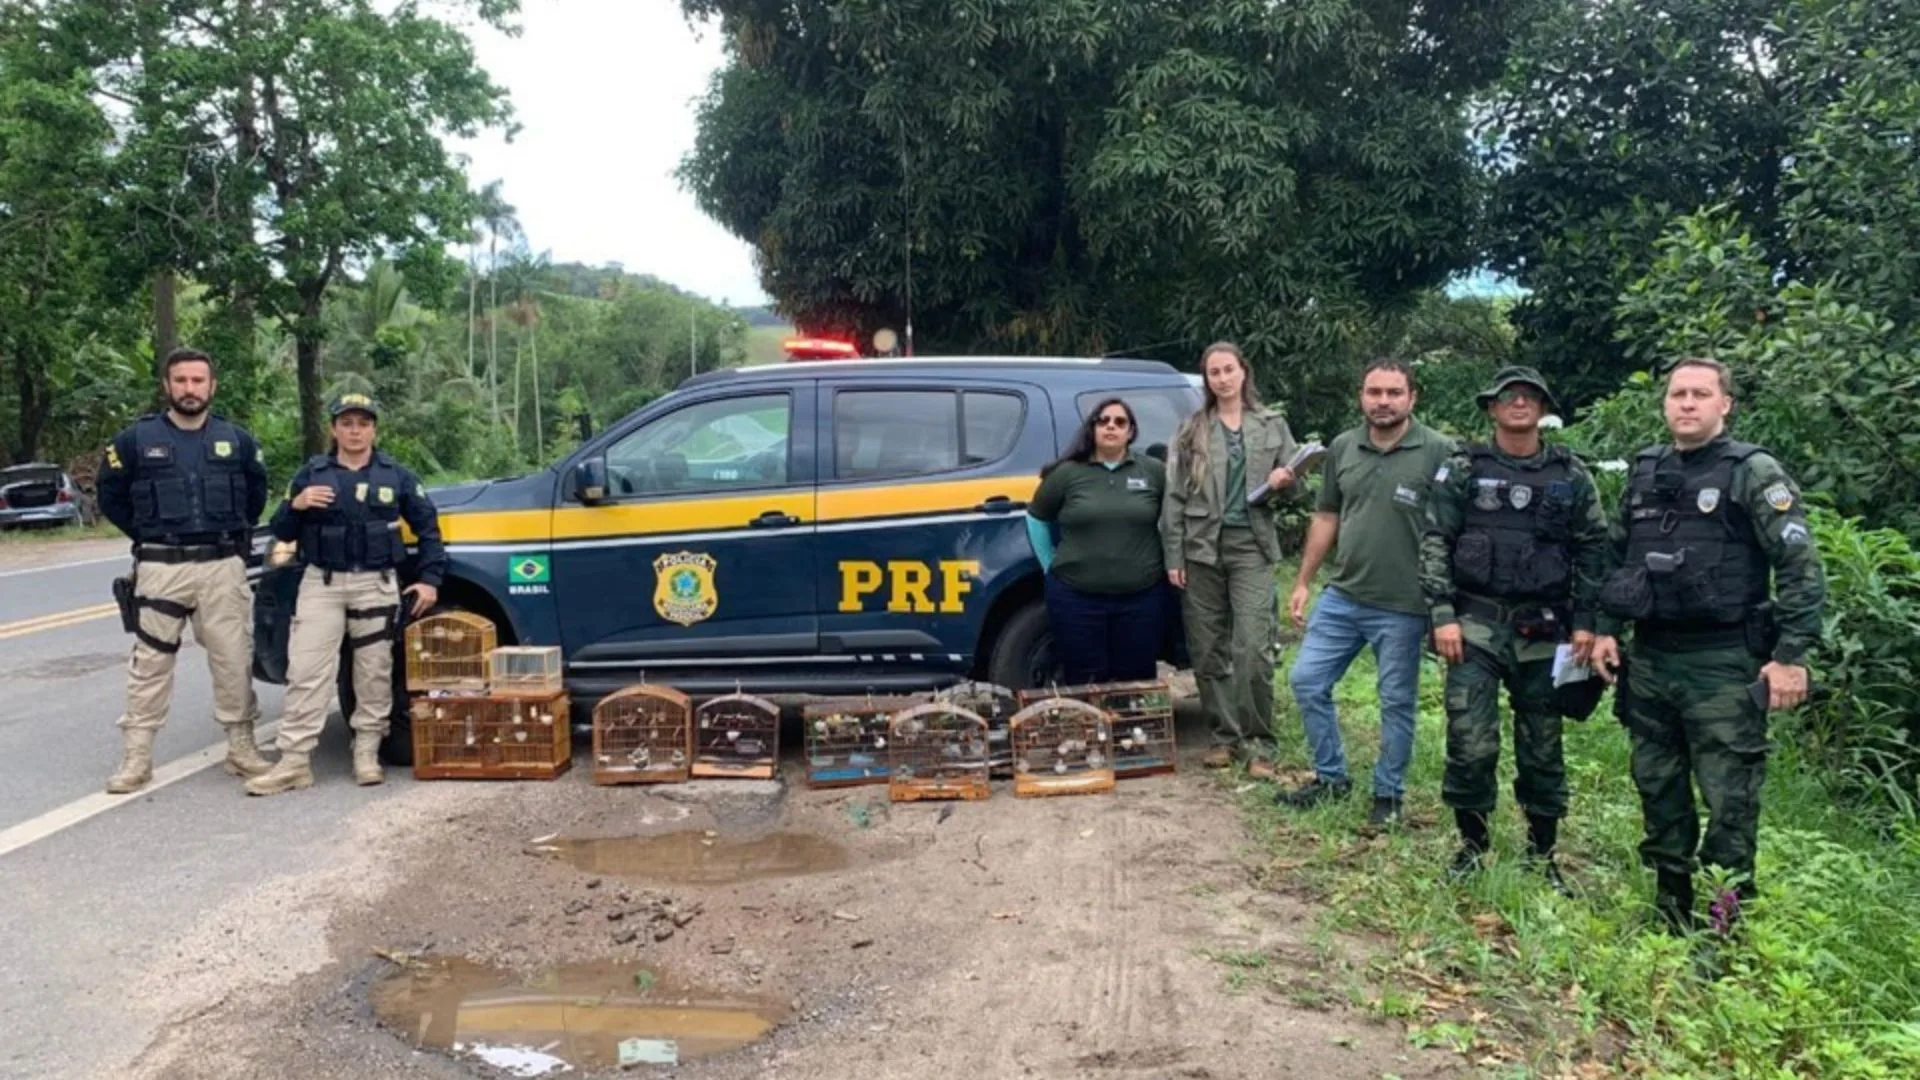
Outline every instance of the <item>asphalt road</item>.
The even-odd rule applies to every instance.
[[[155,1018],[125,996],[133,977],[224,899],[278,877],[327,864],[353,814],[377,800],[396,798],[413,786],[405,774],[389,768],[386,786],[362,789],[351,784],[345,725],[335,716],[315,760],[316,787],[284,797],[251,798],[217,765],[222,733],[213,721],[205,652],[190,643],[180,651],[171,719],[155,744],[158,778],[187,773],[168,786],[110,800],[100,793],[118,761],[125,665],[131,646],[110,606],[109,581],[128,567],[124,544],[85,543],[32,551],[0,550],[0,951],[0,1079],[113,1076],[149,1043]],[[258,685],[264,723],[280,718],[280,687]]]

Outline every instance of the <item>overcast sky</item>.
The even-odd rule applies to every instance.
[[[630,271],[651,274],[710,299],[740,305],[767,302],[757,282],[750,248],[702,214],[671,174],[694,141],[694,106],[723,57],[717,28],[691,28],[675,0],[523,0],[522,35],[513,39],[484,28],[472,31],[481,64],[510,91],[522,130],[511,144],[496,135],[457,146],[472,157],[470,172],[475,187],[499,178],[534,251],[548,250],[554,262],[621,263]]]

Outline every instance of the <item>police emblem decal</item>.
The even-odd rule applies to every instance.
[[[708,554],[683,551],[663,554],[654,559],[656,586],[653,597],[655,610],[664,619],[684,626],[700,622],[711,616],[717,608],[719,599],[715,582],[716,561]]]
[[[1764,495],[1769,505],[1779,512],[1783,513],[1791,509],[1794,504],[1794,496],[1787,484],[1783,482],[1777,482],[1765,489]]]
[[[1522,484],[1516,484],[1509,490],[1509,500],[1514,510],[1525,510],[1530,504],[1532,500],[1533,490],[1531,486]]]
[[[1719,506],[1721,492],[1719,488],[1703,488],[1699,493],[1697,499],[1697,506],[1701,513],[1711,513]]]
[[[1500,502],[1500,481],[1489,479],[1480,479],[1475,482],[1476,490],[1473,504],[1479,509],[1485,511],[1492,511],[1498,509]]]
[[[390,504],[394,502],[394,488],[387,486],[382,486],[377,490],[378,500],[381,504]]]
[[[212,444],[213,450],[216,457],[226,458],[232,455],[233,447],[231,442],[226,440],[215,440]]]

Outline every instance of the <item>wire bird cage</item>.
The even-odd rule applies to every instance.
[[[896,802],[935,799],[976,800],[990,798],[989,729],[986,719],[951,702],[934,702],[906,708],[891,717],[887,748],[889,797]]]
[[[1146,680],[1021,691],[1019,699],[1023,706],[1051,697],[1079,700],[1107,712],[1111,723],[1113,767],[1118,779],[1176,772],[1175,722],[1170,689],[1165,682]]]
[[[417,779],[555,779],[571,766],[571,728],[568,696],[563,692],[544,700],[467,695],[415,696],[411,705],[415,754],[414,774]]]
[[[1013,757],[1008,722],[1022,704],[1011,690],[994,683],[969,681],[955,684],[934,693],[934,701],[954,704],[983,718],[988,724],[989,761],[991,777],[999,780],[1012,777]]]
[[[478,693],[486,691],[489,678],[489,658],[497,643],[496,629],[490,620],[470,612],[450,611],[426,616],[407,625],[404,632],[405,663],[407,686],[410,691],[449,691]]]
[[[592,725],[593,753],[592,780],[596,784],[684,782],[690,777],[692,750],[692,699],[671,687],[636,683],[603,698],[594,708]]]
[[[803,710],[803,744],[807,785],[815,789],[888,782],[888,725],[893,714],[920,702],[912,697],[871,697],[834,699],[808,704]]]
[[[1111,755],[1111,727],[1109,715],[1097,707],[1070,698],[1050,697],[1037,701],[1016,713],[1009,721],[1013,748],[1015,795],[1021,797],[1102,793],[1114,789],[1115,777]]]
[[[692,776],[698,778],[734,778],[771,779],[776,775],[778,758],[779,707],[764,698],[737,692],[708,700],[697,707],[694,714]]]
[[[563,690],[562,653],[558,646],[506,646],[490,650],[488,664],[489,691],[495,696],[546,699]]]

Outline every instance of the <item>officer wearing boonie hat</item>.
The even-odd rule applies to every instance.
[[[379,408],[369,395],[349,392],[334,399],[328,408],[334,442],[331,452],[311,458],[292,479],[288,497],[273,517],[272,531],[278,541],[297,541],[306,566],[299,588],[288,648],[288,675],[282,724],[276,740],[282,755],[272,771],[247,783],[250,794],[274,794],[312,785],[310,761],[334,688],[342,636],[351,645],[356,705],[352,718],[355,780],[362,785],[383,782],[377,751],[388,729],[392,702],[392,641],[402,597],[395,575],[407,555],[397,528],[403,519],[418,538],[419,582],[408,587],[413,615],[425,612],[435,601],[446,563],[434,508],[415,475],[374,446]]]
[[[1575,685],[1574,700],[1554,683],[1556,649],[1570,643],[1574,663],[1583,665],[1593,644],[1598,600],[1607,565],[1607,527],[1590,473],[1565,447],[1542,445],[1539,423],[1556,404],[1543,377],[1530,367],[1507,367],[1475,399],[1494,424],[1492,444],[1468,444],[1435,477],[1421,549],[1422,586],[1430,611],[1435,649],[1449,665],[1446,684],[1447,751],[1442,798],[1453,810],[1463,844],[1448,873],[1457,879],[1474,871],[1490,846],[1489,816],[1497,801],[1496,773],[1500,750],[1499,689],[1505,685],[1512,706],[1516,771],[1514,795],[1528,819],[1528,855],[1552,885],[1565,890],[1551,853],[1569,800],[1561,733],[1563,716],[1586,719],[1604,686],[1597,677]]]

